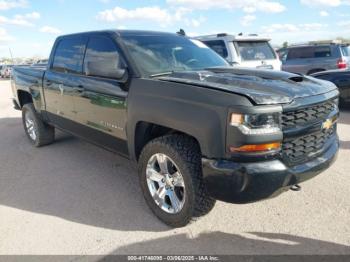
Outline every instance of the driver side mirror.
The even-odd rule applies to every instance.
[[[127,74],[127,69],[125,68],[121,68],[115,63],[117,62],[110,59],[110,61],[109,61],[105,59],[102,61],[91,61],[87,62],[85,70],[87,76],[94,76],[114,79],[121,80],[125,79],[125,78]]]

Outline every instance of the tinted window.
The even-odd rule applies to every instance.
[[[298,59],[313,58],[315,53],[314,51],[314,47],[301,47],[297,48],[294,48],[290,49],[288,53],[287,60]]]
[[[53,70],[61,72],[70,73],[81,73],[82,69],[83,57],[85,49],[85,40],[82,38],[73,38],[69,39],[65,39],[61,40],[56,48],[53,65]]]
[[[91,37],[88,43],[86,54],[84,62],[84,72],[88,75],[101,76],[103,75],[89,74],[89,69],[92,62],[102,67],[99,71],[110,72],[115,72],[118,68],[122,68],[123,64],[120,58],[116,45],[113,40],[107,37]]]
[[[141,72],[147,75],[176,71],[201,70],[212,67],[229,66],[226,60],[225,60],[211,49],[201,42],[197,40],[187,38],[182,36],[175,35],[157,36],[159,35],[151,36],[124,36],[124,42],[133,60]]]
[[[275,53],[274,52],[272,48],[268,42],[255,42],[247,41],[249,42],[239,41],[237,44],[238,50],[242,60],[244,61],[265,60],[272,59],[276,59]]]
[[[227,58],[228,54],[226,46],[224,41],[220,40],[216,40],[218,41],[205,41],[203,42],[217,53],[224,58]]]
[[[319,47],[315,47],[314,52],[314,57],[317,58],[331,57],[331,50],[329,46],[317,46]]]

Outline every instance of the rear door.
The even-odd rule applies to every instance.
[[[316,46],[314,47],[314,51],[313,58],[310,59],[306,62],[310,65],[309,66],[307,74],[311,74],[316,72],[319,71],[323,71],[332,69],[336,69],[337,61],[339,59],[335,58],[340,56],[339,55],[335,55],[335,50],[332,49],[330,45],[323,45],[325,46],[319,45],[321,46]]]
[[[101,35],[89,36],[84,63],[84,75],[80,77],[80,81],[82,90],[75,94],[74,99],[76,114],[76,120],[83,127],[81,135],[96,143],[125,155],[127,155],[126,130],[127,109],[126,102],[128,92],[124,90],[122,84],[117,80],[112,77],[106,77],[98,75],[89,75],[88,70],[89,62],[99,62],[109,72],[119,68],[125,68],[125,63],[121,56],[118,48],[114,40],[108,36]]]
[[[75,37],[63,38],[57,42],[54,55],[50,66],[45,75],[43,83],[46,106],[46,110],[48,113],[49,120],[64,128],[73,131],[71,128],[71,121],[75,121],[76,117],[76,113],[73,100],[75,93],[80,87],[79,77],[82,73],[83,60],[84,54],[86,48],[87,38],[77,36]]]

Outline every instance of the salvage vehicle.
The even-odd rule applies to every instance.
[[[47,68],[41,67],[15,67],[12,85],[15,108],[22,110],[23,125],[30,142],[37,148],[54,142],[56,128],[73,134],[137,162],[140,183],[146,202],[157,217],[170,226],[181,227],[213,210],[216,199],[232,203],[248,203],[274,197],[289,189],[298,190],[298,184],[319,174],[326,169],[335,161],[339,145],[337,133],[338,103],[339,92],[334,84],[310,77],[269,70],[244,69],[232,67],[222,58],[200,41],[175,34],[157,32],[127,31],[101,31],[75,34],[58,37],[52,50]]]
[[[319,79],[330,81],[335,84],[338,88],[340,93],[339,101],[341,106],[349,106],[350,104],[350,71],[349,69],[347,70],[332,70],[320,72],[313,74],[312,76]]]
[[[281,62],[279,58],[272,47],[269,42],[269,38],[259,36],[255,34],[243,35],[245,34],[231,35],[224,33],[213,35],[209,35],[194,37],[204,43],[228,61],[231,65],[251,68],[268,69],[281,70]]]

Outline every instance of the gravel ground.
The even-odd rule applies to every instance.
[[[190,226],[180,229],[172,229],[164,225],[154,217],[144,202],[139,186],[134,164],[118,156],[69,135],[58,132],[56,144],[39,149],[31,147],[25,136],[20,119],[20,112],[13,110],[10,99],[11,94],[9,81],[0,81],[0,254],[64,254],[68,255],[143,254],[322,254],[350,254],[350,157],[350,112],[342,111],[339,127],[341,148],[338,160],[331,168],[317,177],[303,184],[301,192],[287,192],[275,199],[247,205],[233,205],[219,202],[210,214]]]

